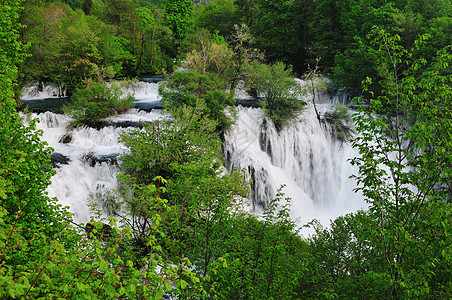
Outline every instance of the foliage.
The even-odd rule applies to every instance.
[[[117,113],[123,113],[133,106],[133,97],[129,95],[124,96],[120,87],[114,84],[108,87],[107,85],[100,83],[96,83],[84,89],[79,89],[72,95],[70,103],[63,107],[63,111],[74,119],[77,125],[97,121]]]
[[[124,38],[119,36],[115,36],[110,34],[102,34],[99,43],[99,50],[102,57],[102,65],[111,67],[114,71],[116,76],[121,76],[125,75],[123,70],[128,63],[133,64],[136,59],[127,47],[129,42]]]
[[[202,157],[206,160],[211,162],[215,159],[219,159],[220,142],[214,133],[216,124],[211,120],[202,117],[205,105],[198,101],[197,106],[193,107],[184,106],[174,109],[175,119],[157,120],[150,124],[146,124],[143,130],[133,130],[121,135],[120,141],[131,150],[121,156],[122,163],[122,167],[125,172],[132,175],[138,183],[148,184],[152,182],[152,178],[156,176],[162,176],[168,180],[172,179],[175,174],[174,167],[197,161]]]
[[[240,198],[248,193],[248,187],[243,181],[243,175],[238,172],[224,175],[221,167],[219,154],[220,141],[215,132],[215,123],[202,117],[202,106],[195,109],[190,107],[181,107],[172,111],[173,119],[158,121],[148,125],[142,130],[133,130],[122,135],[121,140],[130,150],[122,156],[122,167],[123,173],[120,177],[124,187],[105,199],[98,199],[110,214],[123,215],[125,211],[129,216],[123,220],[131,225],[137,243],[144,254],[150,251],[145,246],[149,239],[149,228],[156,223],[161,224],[164,233],[159,238],[165,254],[174,262],[182,262],[186,256],[195,264],[197,273],[203,277],[210,276],[218,268],[217,264],[221,255],[222,241],[226,239],[231,222],[230,211],[237,209]],[[155,174],[165,174],[168,180],[160,180],[159,190],[168,197],[167,209],[159,208],[159,220],[155,219],[155,212],[149,199],[149,194],[155,193]]]
[[[322,58],[321,64],[323,72],[331,76],[339,86],[348,88],[353,95],[361,94],[361,83],[368,75],[374,79],[373,85],[369,87],[369,92],[380,93],[382,88],[379,84],[378,70],[375,63],[378,59],[376,49],[367,37],[373,26],[377,26],[401,37],[401,45],[408,49],[413,46],[414,41],[418,35],[429,33],[438,36],[429,43],[429,47],[418,53],[418,58],[435,56],[437,51],[450,44],[450,39],[445,40],[443,34],[451,29],[443,22],[450,19],[450,12],[452,8],[451,2],[439,0],[431,1],[369,1],[365,0],[355,1],[342,0],[338,1],[315,1],[314,12],[311,27],[312,36],[309,51],[313,56]]]
[[[0,72],[0,177],[0,208],[3,212],[2,222],[23,231],[20,236],[29,242],[23,246],[22,251],[10,251],[8,255],[1,258],[0,266],[6,264],[25,263],[27,259],[39,257],[42,253],[41,249],[47,242],[42,239],[33,241],[34,232],[47,235],[50,239],[60,231],[65,214],[60,207],[55,204],[56,200],[48,198],[44,192],[53,174],[50,164],[50,149],[46,148],[46,143],[39,140],[40,132],[35,131],[36,120],[31,121],[28,127],[22,124],[18,115],[15,110],[14,89],[17,77],[17,65],[25,56],[21,53],[23,46],[18,40],[20,25],[16,23],[19,11],[19,1],[9,1],[0,7],[0,35],[4,37],[0,42],[0,62],[3,67]],[[7,232],[2,232],[3,236],[2,241],[7,240]],[[6,250],[6,244],[2,244]],[[16,220],[20,218],[20,223]]]
[[[361,156],[352,160],[352,164],[359,166],[359,174],[355,175],[360,190],[370,205],[369,212],[375,222],[369,229],[368,236],[374,247],[380,250],[384,259],[381,274],[386,274],[381,279],[391,297],[404,298],[451,295],[450,285],[443,284],[443,270],[450,267],[450,258],[446,254],[450,247],[443,243],[443,239],[448,240],[448,231],[443,225],[450,216],[450,189],[451,143],[447,132],[451,130],[452,110],[450,106],[451,80],[449,65],[452,58],[450,47],[444,48],[433,60],[417,59],[413,53],[422,47],[426,37],[420,37],[411,53],[398,44],[399,36],[392,37],[384,31],[376,28],[373,35],[378,46],[380,73],[385,80],[381,83],[385,88],[385,94],[369,101],[369,107],[362,106],[359,113],[354,118],[358,135],[353,144],[360,152]],[[419,76],[417,70],[426,67],[430,70]],[[402,64],[407,66],[402,75],[398,73]],[[439,289],[434,282],[442,282]]]
[[[20,59],[22,46],[18,41],[18,30],[20,26],[16,23],[19,1],[12,1],[5,5],[0,6],[0,34],[8,39],[0,41],[0,60],[4,66],[0,72],[0,139],[2,143],[0,161],[0,296],[5,299],[58,298],[86,298],[90,299],[135,298],[162,299],[164,293],[179,294],[190,285],[190,294],[196,296],[202,293],[199,279],[182,265],[174,266],[164,260],[159,246],[153,238],[149,242],[152,252],[136,264],[130,252],[130,231],[126,228],[120,231],[111,219],[109,233],[101,232],[105,224],[98,223],[91,227],[91,233],[84,235],[70,226],[71,216],[51,199],[47,197],[44,191],[52,174],[49,163],[50,158],[49,151],[39,139],[39,133],[34,130],[35,120],[27,127],[21,124],[15,109],[13,87],[17,72],[15,65]],[[164,202],[157,193],[151,198],[156,208]],[[161,233],[158,224],[154,222],[151,233],[157,236]]]
[[[307,85],[312,94],[312,102],[316,116],[321,126],[326,124],[325,129],[331,133],[331,136],[342,142],[349,140],[352,136],[353,129],[352,128],[352,119],[347,106],[341,103],[337,102],[330,106],[330,109],[322,114],[318,110],[316,101],[318,101],[319,95],[327,90],[328,84],[326,80],[319,72],[319,60],[317,60],[317,65],[303,76],[307,82]]]
[[[21,67],[21,76],[24,83],[30,80],[47,81],[64,84],[69,93],[73,92],[77,88],[82,87],[85,80],[90,77],[93,69],[99,63],[101,58],[99,53],[98,46],[99,39],[88,23],[89,19],[80,11],[74,13],[70,8],[62,4],[49,3],[48,5],[41,7],[34,8],[34,11],[30,11],[33,7],[27,8],[27,14],[23,16],[24,22],[29,29],[25,30],[23,38],[26,43],[30,43],[29,52],[32,55],[24,63]]]
[[[348,299],[369,298],[381,299],[450,298],[452,291],[450,283],[451,250],[450,231],[451,210],[450,203],[450,139],[446,133],[450,131],[452,111],[449,106],[451,91],[450,63],[452,58],[450,46],[437,53],[437,57],[420,59],[427,38],[421,35],[410,52],[401,46],[399,37],[390,35],[384,30],[374,28],[372,36],[379,59],[378,63],[379,77],[384,79],[380,84],[385,87],[384,94],[371,99],[360,99],[357,113],[353,116],[356,126],[357,134],[352,143],[361,153],[350,161],[359,167],[359,172],[353,177],[357,180],[358,188],[369,204],[369,209],[337,218],[327,229],[315,224],[315,234],[309,238],[310,255],[305,276],[311,280],[311,284],[300,283],[299,290],[303,298],[344,298]]]
[[[174,73],[170,79],[159,87],[159,93],[162,97],[162,102],[168,107],[176,107],[185,105],[195,107],[202,102],[203,112],[203,116],[214,121],[217,125],[217,131],[222,131],[228,128],[233,122],[231,116],[235,116],[233,108],[229,107],[235,103],[231,92],[226,91],[227,86],[227,82],[214,73],[209,72],[201,73],[196,69],[187,71],[179,72]]]
[[[311,18],[311,13],[313,5],[311,1],[296,1],[278,0],[276,1],[261,1],[257,13],[258,19],[253,25],[258,47],[265,51],[267,59],[274,63],[280,61],[292,66],[299,74],[306,70],[306,63],[308,58],[306,50],[308,46],[309,37],[308,24]]]
[[[23,39],[24,43],[29,43],[30,46],[28,51],[32,56],[27,59],[23,65],[21,65],[20,75],[26,83],[34,79],[42,81],[52,81],[56,82],[60,81],[60,77],[64,74],[64,69],[59,58],[61,51],[61,46],[63,43],[63,37],[61,34],[61,27],[60,22],[62,18],[68,17],[68,8],[62,5],[50,4],[44,7],[37,7],[36,5],[29,5],[23,11],[21,20],[27,27],[23,34]]]
[[[376,59],[376,51],[362,39],[356,38],[353,46],[335,55],[334,63],[335,65],[332,69],[332,78],[335,84],[340,87],[346,87],[348,92],[355,96],[360,94],[362,81],[367,77],[375,78],[378,83],[379,76],[374,63]],[[369,93],[379,93],[382,87],[377,84],[369,85]]]
[[[305,297],[314,298],[320,297],[325,298],[355,298],[370,297],[382,299],[390,297],[388,293],[387,275],[380,269],[384,263],[384,258],[379,250],[368,237],[368,228],[374,226],[376,222],[371,215],[366,212],[360,211],[354,214],[348,214],[331,221],[330,228],[324,228],[318,224],[314,226],[315,234],[309,240],[312,257],[308,267],[311,273],[310,277],[315,288],[308,287],[304,292]]]
[[[190,69],[194,69],[198,71],[202,74],[209,73],[214,73],[222,79],[228,81],[231,74],[230,68],[233,62],[235,55],[232,49],[231,49],[222,37],[215,34],[210,34],[206,29],[202,29],[197,32],[189,36],[188,41],[189,45],[192,50],[191,52],[187,53],[185,61],[184,67]]]
[[[25,44],[29,43],[30,47],[28,51],[33,57],[26,60],[20,67],[20,83],[23,87],[30,81],[54,82],[66,86],[69,95],[77,88],[82,87],[85,81],[93,78],[92,70],[113,68],[116,76],[135,76],[140,74],[159,73],[166,71],[172,71],[175,57],[173,32],[165,24],[165,15],[163,10],[154,6],[137,8],[133,1],[94,1],[89,9],[89,15],[80,10],[74,10],[66,4],[51,1],[27,0],[27,4],[21,15],[21,20],[26,26],[22,31],[21,37]]]
[[[4,223],[4,218],[7,214],[3,207],[0,211],[1,245],[0,258],[2,263],[0,267],[0,293],[9,298],[36,298],[42,296],[57,298],[72,298],[87,297],[91,299],[105,299],[125,297],[130,298],[143,298],[162,299],[164,294],[178,295],[190,285],[190,294],[197,295],[202,293],[199,279],[190,271],[186,269],[182,265],[173,265],[166,261],[161,254],[161,248],[155,241],[155,236],[161,234],[158,224],[153,223],[151,237],[147,245],[150,249],[151,253],[137,260],[133,253],[133,246],[130,242],[132,237],[130,231],[126,228],[121,230],[116,227],[114,219],[110,219],[109,231],[105,231],[106,225],[100,222],[93,223],[91,230],[84,236],[72,228],[66,223],[64,227],[60,227],[60,232],[49,241],[43,232],[35,231],[31,238],[26,238],[19,224],[23,222],[18,214],[13,224]],[[24,252],[37,250],[27,248],[37,241],[41,241],[39,256],[26,257],[27,261],[22,264],[17,261],[11,262],[11,255],[16,251]],[[154,204],[154,209],[158,210],[165,200],[160,199],[158,193],[148,200]],[[159,215],[155,213],[154,217],[158,219]]]
[[[242,175],[236,171],[230,175],[222,174],[210,157],[200,157],[200,159],[181,164],[171,163],[174,172],[168,182],[162,180],[159,190],[166,193],[168,197],[167,208],[159,207],[160,219],[154,217],[155,212],[149,209],[153,204],[146,199],[157,190],[152,184],[149,188],[144,182],[139,184],[141,176],[134,178],[130,175],[120,176],[128,182],[127,186],[133,188],[123,190],[120,197],[125,205],[123,211],[132,214],[125,219],[134,224],[136,240],[149,240],[145,229],[156,223],[161,224],[164,233],[158,240],[162,242],[162,249],[174,263],[188,256],[193,263],[193,271],[203,278],[203,287],[208,298],[228,299],[246,296],[251,299],[259,299],[270,297],[282,299],[292,299],[298,293],[297,288],[303,279],[304,265],[306,258],[307,246],[297,234],[294,222],[290,220],[288,199],[283,199],[283,194],[279,192],[276,200],[272,201],[261,220],[252,215],[243,212],[241,202],[237,195],[247,196],[248,187],[243,182]],[[137,146],[148,144],[139,148],[155,148],[149,136],[142,135],[133,143],[129,144],[131,152],[127,158],[127,162],[133,156]],[[174,142],[165,142],[162,135],[162,148]],[[218,262],[222,262],[224,256],[224,265],[219,267]]]
[[[227,253],[228,268],[219,269],[213,278],[210,290],[218,299],[235,299],[239,298],[256,299],[296,299],[298,294],[297,287],[304,281],[305,265],[308,255],[307,246],[297,234],[297,229],[289,214],[290,200],[286,198],[280,189],[277,196],[269,205],[261,218],[241,212],[234,213],[231,222],[232,228],[227,229],[227,237],[222,243],[223,247],[219,250]]]
[[[233,32],[230,38],[230,43],[233,49],[235,54],[235,58],[231,67],[233,76],[230,85],[233,91],[241,81],[246,80],[247,74],[247,70],[251,62],[255,61],[260,62],[264,62],[264,54],[262,51],[255,47],[255,39],[252,34],[250,28],[245,24],[238,25],[236,23],[233,28]]]
[[[197,268],[197,273],[204,278],[213,271],[211,263],[216,261],[224,255],[223,246],[224,241],[228,239],[233,221],[231,217],[232,212],[239,210],[245,197],[249,194],[249,186],[243,179],[243,173],[235,171],[230,174],[224,174],[224,170],[214,161],[201,160],[180,166],[176,171],[174,179],[168,182],[169,194],[175,209],[168,219],[168,236],[174,239],[166,244],[174,257],[188,256]]]
[[[347,106],[336,101],[333,105],[331,110],[323,114],[322,120],[328,123],[331,127],[333,136],[340,141],[346,141],[352,138],[353,129],[352,128],[352,120]]]
[[[169,27],[175,34],[176,46],[180,46],[184,45],[187,37],[193,30],[193,23],[194,25],[193,15],[194,7],[193,2],[185,0],[164,0],[162,4],[162,8],[166,10],[166,17],[167,23]]]
[[[279,128],[289,123],[301,110],[306,103],[301,98],[303,92],[299,84],[292,76],[292,72],[290,68],[286,68],[285,64],[280,62],[272,65],[267,65],[256,62],[250,64],[248,71],[249,76],[248,85],[256,90],[259,96],[264,97],[260,102],[266,114],[275,124]]]
[[[238,8],[233,0],[216,0],[208,2],[206,5],[201,5],[195,9],[194,18],[196,27],[208,29],[211,32],[218,32],[219,35],[226,37],[230,36],[233,30],[233,26],[240,23],[239,16],[240,18],[240,12]]]
[[[316,1],[303,1],[299,0],[293,1],[280,0],[276,1],[250,0],[236,0],[235,3],[243,14],[241,22],[247,25],[256,39],[256,43],[259,48],[265,51],[266,56],[272,64],[281,61],[288,65],[292,65],[296,71],[300,74],[305,71],[309,57],[307,51],[310,46],[310,22],[312,18],[313,10]]]
[[[452,298],[450,178],[451,86],[451,2],[443,0],[357,1],[268,1],[258,0],[214,1],[197,9],[195,21],[215,34],[200,30],[193,34],[193,3],[188,1],[169,0],[162,4],[165,11],[144,1],[120,0],[81,1],[77,0],[59,1],[24,0],[24,10],[19,9],[20,0],[5,0],[0,7],[0,179],[0,295],[7,298],[163,298],[163,294],[183,298],[261,299],[352,298]],[[356,178],[361,192],[369,202],[370,210],[341,217],[332,222],[330,229],[316,227],[316,234],[306,243],[301,240],[280,194],[261,218],[241,212],[242,200],[249,190],[239,171],[224,175],[220,155],[221,143],[216,133],[228,127],[232,121],[225,109],[233,103],[233,90],[240,79],[249,78],[249,86],[266,98],[263,102],[268,115],[281,127],[303,106],[296,83],[283,63],[264,65],[252,61],[263,57],[255,45],[266,51],[269,60],[291,63],[297,72],[304,71],[313,57],[321,57],[322,70],[332,77],[337,84],[360,92],[361,82],[368,75],[359,113],[355,117],[358,134],[353,144],[362,154],[351,161],[360,168]],[[17,78],[20,86],[32,80],[62,82],[70,92],[94,80],[100,83],[112,77],[172,71],[178,48],[181,44],[190,70],[176,73],[161,89],[164,103],[178,108],[170,113],[174,118],[156,122],[122,136],[122,140],[131,151],[123,155],[122,189],[104,199],[105,209],[116,215],[126,215],[121,221],[128,225],[119,230],[112,219],[108,225],[94,222],[90,233],[84,234],[70,226],[70,215],[44,193],[53,172],[48,164],[50,151],[35,130],[35,121],[22,125],[15,111],[14,93]],[[86,91],[79,90],[74,99],[87,107],[74,113],[82,119],[97,118],[129,106],[131,102],[123,103],[117,90],[95,84]],[[343,106],[323,116],[336,128],[342,128],[347,115]],[[366,37],[374,24],[385,30]],[[416,42],[417,35],[425,33],[431,36],[427,45],[425,36]],[[16,24],[18,17],[27,27]],[[226,35],[230,45],[219,34]]]
[[[164,18],[165,16],[163,10],[156,7],[141,7],[137,9],[137,22],[136,26],[138,39],[134,44],[139,45],[139,50],[135,50],[135,53],[139,53],[138,58],[138,62],[136,69],[138,73],[153,73],[165,70],[172,71],[172,65],[166,62],[164,58],[165,55],[162,51],[162,47],[165,47],[165,43],[168,44],[173,40],[169,27],[164,26]]]
[[[28,52],[34,56],[20,66],[20,85],[24,86],[32,80],[65,84],[70,94],[80,87],[93,68],[113,67],[117,76],[132,76],[172,72],[176,61],[180,60],[187,49],[189,35],[194,32],[194,25],[212,32],[222,36],[235,46],[235,24],[245,25],[254,38],[254,46],[265,52],[269,62],[274,63],[280,61],[292,66],[298,74],[303,74],[317,57],[321,58],[321,69],[340,87],[345,87],[355,95],[361,93],[361,82],[366,75],[376,79],[370,91],[381,92],[375,66],[376,51],[366,37],[374,24],[402,37],[401,44],[408,48],[412,45],[417,35],[427,33],[433,37],[430,46],[423,50],[422,57],[434,56],[437,51],[450,43],[451,27],[450,19],[451,3],[443,0],[425,1],[386,0],[382,1],[348,1],[281,0],[275,1],[251,0],[218,0],[198,5],[195,12],[192,1],[175,0],[161,1],[110,0],[86,1],[77,0],[59,1],[26,0],[19,20],[27,26],[21,29],[21,40],[30,46]],[[234,47],[238,60],[238,70],[241,64],[240,52]]]

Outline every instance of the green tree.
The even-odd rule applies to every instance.
[[[138,267],[132,258],[126,240],[131,238],[130,231],[117,229],[112,219],[108,242],[104,238],[106,233],[102,231],[103,224],[94,225],[90,233],[84,236],[70,226],[71,216],[55,203],[57,199],[49,199],[44,191],[48,184],[52,173],[49,163],[50,158],[49,151],[39,139],[39,133],[34,130],[34,121],[28,127],[23,125],[15,109],[14,88],[17,72],[16,64],[23,58],[21,51],[24,46],[18,41],[20,26],[17,22],[20,1],[10,0],[0,7],[0,35],[6,39],[0,39],[0,62],[3,67],[0,71],[0,140],[2,145],[0,151],[0,296],[6,299],[32,299],[41,297],[56,298],[74,298],[107,299],[124,297],[129,298],[147,298],[162,299],[164,293],[179,294],[190,285],[191,289],[190,294],[196,296],[202,293],[202,289],[199,285],[199,279],[181,265],[175,266],[164,260],[158,245],[153,238],[149,243],[153,253],[140,260]],[[154,204],[154,210],[166,203],[157,193],[148,194],[147,200]],[[161,232],[157,222],[153,222],[152,233],[158,237]],[[158,213],[154,217],[158,220]]]
[[[91,14],[99,17],[100,19],[109,24],[115,25],[117,30],[119,35],[125,33],[128,29],[132,28],[134,16],[136,12],[136,2],[129,0],[100,0],[95,7],[91,10]]]
[[[27,28],[24,32],[23,37],[24,43],[29,43],[28,52],[31,56],[21,65],[20,76],[22,86],[31,81],[51,82],[65,85],[70,95],[75,89],[83,86],[85,81],[91,76],[93,69],[102,62],[98,47],[99,38],[89,25],[89,19],[81,11],[73,12],[67,5],[51,3],[41,7],[32,6],[27,8],[27,12],[22,19]]]
[[[134,231],[137,240],[144,253],[150,252],[146,245],[150,237],[149,227],[156,222],[154,218],[155,212],[148,201],[147,192],[155,180],[155,174],[163,174],[169,179],[161,182],[161,192],[165,191],[168,209],[160,214],[162,227],[165,234],[159,238],[166,254],[174,262],[180,262],[187,257],[195,264],[197,273],[203,278],[211,274],[218,267],[213,263],[221,256],[222,242],[226,239],[231,227],[230,210],[238,209],[239,195],[245,196],[248,192],[248,185],[244,183],[242,173],[223,174],[221,166],[220,149],[221,142],[215,131],[215,123],[202,117],[203,110],[199,105],[195,108],[185,106],[173,110],[171,119],[147,125],[144,130],[135,130],[122,135],[121,140],[130,150],[122,156],[122,179],[125,189],[119,191],[112,197],[96,199],[114,215],[127,210],[131,214],[126,220]]]
[[[308,40],[308,22],[310,19],[311,1],[293,1],[280,0],[276,1],[259,1],[257,19],[255,23],[250,25],[255,35],[258,47],[264,51],[268,60],[273,63],[280,61],[292,66],[296,72],[301,73],[306,70],[307,55],[306,51]]]
[[[31,56],[25,60],[20,69],[20,78],[25,86],[30,80],[58,82],[64,71],[61,60],[61,49],[64,37],[61,24],[63,19],[69,17],[69,8],[61,4],[50,4],[46,6],[39,2],[37,3],[29,3],[22,15],[21,22],[27,26],[23,34],[23,42],[30,45],[27,51]]]
[[[173,32],[175,37],[176,43],[176,47],[184,45],[187,37],[193,30],[194,22],[193,16],[194,8],[193,2],[186,0],[164,0],[162,4],[162,8],[166,10],[166,17],[168,25]]]
[[[194,17],[196,27],[208,29],[211,32],[218,32],[218,34],[225,37],[229,37],[233,31],[233,25],[242,23],[239,21],[240,13],[239,8],[235,5],[235,1],[231,0],[215,0],[211,1],[205,5],[198,6],[195,10]]]
[[[84,87],[86,80],[90,78],[93,71],[100,62],[101,58],[98,48],[99,39],[95,33],[90,27],[88,23],[89,19],[79,10],[68,19],[62,20],[63,40],[61,45],[59,58],[61,66],[63,69],[63,74],[57,74],[60,76],[59,80],[63,82],[71,95],[77,88]]]
[[[241,211],[232,211],[230,217],[230,227],[222,229],[228,233],[221,242],[222,247],[218,250],[225,254],[228,264],[228,268],[219,269],[212,279],[212,284],[207,286],[212,294],[221,299],[235,299],[239,298],[256,299],[298,299],[299,295],[298,287],[304,281],[305,267],[308,256],[307,244],[300,238],[295,224],[289,216],[289,203],[280,190],[274,200],[270,202],[268,207],[261,218]]]
[[[279,62],[272,65],[266,65],[258,62],[254,62],[249,65],[248,74],[248,86],[253,87],[262,98],[260,102],[266,114],[275,124],[279,129],[288,124],[301,110],[306,105],[305,101],[301,99],[303,92],[300,85],[292,75],[292,70],[283,63]]]
[[[379,93],[383,89],[379,84],[378,71],[374,64],[377,59],[376,50],[367,38],[368,34],[375,25],[401,37],[401,43],[406,49],[411,48],[418,35],[428,33],[437,36],[429,42],[429,47],[424,49],[422,53],[418,53],[419,57],[435,56],[437,51],[450,44],[450,39],[444,39],[450,29],[448,25],[452,7],[450,1],[437,0],[431,1],[369,1],[365,0],[355,1],[344,0],[336,1],[313,1],[314,12],[310,25],[312,39],[309,44],[309,52],[315,57],[321,57],[322,72],[329,75],[339,86],[348,88],[350,93],[356,96],[361,94],[361,83],[367,75],[374,79],[373,86],[369,86],[369,92]]]
[[[164,26],[164,12],[160,9],[154,6],[155,7],[143,7],[137,8],[137,16],[136,29],[138,37],[137,45],[140,47],[137,64],[136,68],[137,72],[146,74],[147,73],[151,73],[162,72],[163,70],[172,71],[172,66],[165,61],[165,55],[162,51],[160,44],[172,42],[171,31],[167,26]]]
[[[249,186],[243,180],[243,175],[239,172],[224,174],[220,167],[219,150],[220,142],[214,130],[216,126],[210,121],[202,118],[202,109],[198,111],[189,106],[173,110],[173,118],[167,122],[155,122],[146,126],[144,130],[136,130],[123,134],[122,141],[130,149],[123,157],[123,171],[129,188],[123,189],[119,198],[110,198],[119,202],[120,206],[130,212],[132,216],[127,218],[127,222],[133,223],[138,240],[146,241],[150,238],[148,228],[156,222],[161,225],[164,233],[158,240],[170,260],[176,263],[188,257],[193,264],[192,270],[204,280],[203,285],[207,298],[214,297],[228,299],[245,296],[251,299],[258,299],[276,297],[280,299],[293,299],[298,293],[297,289],[304,273],[306,245],[297,234],[295,223],[290,220],[288,204],[282,193],[269,206],[262,221],[255,217],[242,211],[242,199],[249,193]],[[167,174],[168,181],[161,182],[160,190],[166,194],[168,209],[159,214],[162,219],[155,219],[146,191],[155,191],[152,184],[150,190],[147,186],[156,179],[151,177],[157,173]],[[228,267],[217,265],[223,256]],[[114,204],[112,210],[125,211]]]
[[[193,49],[187,53],[184,66],[186,68],[196,70],[202,74],[209,73],[215,73],[220,78],[229,83],[231,76],[231,67],[235,58],[235,55],[233,51],[222,37],[216,34],[211,34],[205,29],[201,29],[188,37],[189,48]]]
[[[51,151],[39,137],[39,132],[35,132],[36,121],[32,121],[28,126],[23,125],[15,109],[14,90],[17,78],[17,66],[24,57],[23,51],[24,47],[19,41],[19,30],[22,26],[17,23],[20,1],[9,1],[0,7],[0,28],[3,38],[0,43],[0,62],[3,67],[0,73],[0,82],[1,88],[0,97],[0,140],[3,144],[0,148],[0,198],[1,208],[7,212],[1,219],[8,225],[16,224],[16,229],[24,229],[23,237],[31,241],[20,251],[10,252],[8,256],[3,256],[1,265],[12,263],[22,263],[31,257],[35,258],[42,255],[41,247],[46,243],[43,239],[33,241],[34,232],[39,232],[47,235],[50,239],[60,231],[65,214],[56,204],[56,200],[46,196],[45,190],[53,173],[49,164]],[[2,239],[6,239],[6,232]],[[28,249],[30,253],[24,252]],[[20,222],[15,221],[20,218]]]
[[[239,8],[243,15],[240,23],[246,24],[255,38],[257,47],[264,51],[270,63],[274,63],[281,61],[288,65],[292,65],[295,71],[300,74],[306,70],[307,63],[309,59],[307,51],[311,39],[309,25],[312,18],[315,1],[297,1],[287,1],[283,0],[273,1],[251,0],[238,0],[234,2]]]
[[[170,181],[176,173],[174,167],[200,160],[199,157],[203,157],[208,161],[213,163],[214,159],[219,159],[220,142],[213,132],[215,131],[216,123],[210,119],[202,118],[205,108],[205,104],[199,101],[193,106],[183,105],[172,110],[172,114],[176,116],[175,120],[170,119],[158,120],[145,126],[144,130],[133,130],[122,135],[120,140],[126,147],[130,148],[130,152],[122,155],[122,167],[125,172],[132,175],[139,184],[148,184],[152,183],[155,176],[161,176]]]
[[[368,228],[376,225],[376,221],[368,212],[361,211],[356,213],[339,217],[331,222],[329,228],[324,228],[319,224],[314,225],[315,234],[308,239],[311,257],[308,267],[310,274],[305,275],[312,280],[312,287],[306,287],[302,294],[308,298],[362,298],[371,295],[375,298],[388,298],[388,275],[382,270],[385,260],[380,251],[368,237]]]
[[[127,66],[135,65],[136,59],[128,47],[129,41],[122,37],[106,33],[96,33],[101,36],[99,43],[99,51],[102,58],[101,66],[106,66],[112,68],[116,76],[122,76],[127,75]]]
[[[91,0],[84,0],[81,6],[81,8],[86,15],[90,15],[91,10],[93,3],[93,1]]]
[[[361,106],[360,111],[354,118],[358,135],[352,144],[360,151],[361,156],[352,160],[352,164],[359,166],[359,173],[355,177],[359,185],[358,189],[369,203],[369,213],[375,221],[369,229],[367,237],[375,248],[381,251],[384,263],[376,273],[386,286],[388,295],[394,298],[447,297],[451,295],[450,282],[444,281],[451,274],[446,271],[451,265],[449,225],[450,219],[450,190],[451,144],[449,133],[452,129],[451,87],[450,64],[452,58],[450,46],[443,49],[430,62],[426,59],[416,59],[415,52],[422,48],[426,37],[420,37],[411,53],[398,44],[400,37],[388,35],[384,30],[374,29],[374,36],[378,49],[380,74],[384,80],[381,84],[385,87],[384,95],[368,101],[369,107]],[[403,73],[398,73],[402,64],[408,66]],[[421,75],[417,72],[420,68],[426,70]]]
[[[203,73],[196,69],[183,72],[176,72],[169,80],[159,87],[159,93],[162,97],[162,101],[167,107],[188,105],[186,106],[196,107],[198,102],[204,102],[203,113],[205,117],[212,120],[216,123],[217,129],[220,132],[226,129],[233,123],[234,109],[233,105],[235,104],[232,93],[227,90],[228,82],[220,77],[215,73],[208,72]]]

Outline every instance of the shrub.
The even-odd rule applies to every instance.
[[[220,78],[217,74],[208,72],[202,73],[196,70],[191,70],[184,72],[175,72],[171,79],[164,83],[159,89],[159,93],[162,97],[162,101],[166,107],[177,107],[185,105],[192,107],[196,107],[196,103],[201,102],[205,102],[203,117],[213,120],[217,123],[216,131],[220,132],[225,130],[233,124],[233,120],[235,113],[234,106],[235,102],[230,91],[227,91],[227,81]]]
[[[84,89],[78,89],[71,98],[71,102],[67,106],[63,107],[63,111],[74,119],[76,124],[84,124],[97,121],[117,113],[123,113],[133,106],[133,96],[129,94],[125,95],[119,86],[113,85],[109,87],[103,84],[96,83]]]
[[[346,105],[337,102],[332,106],[330,111],[326,112],[323,116],[322,121],[330,124],[331,128],[331,133],[334,137],[340,141],[346,141],[352,137],[353,130],[351,116]]]
[[[263,97],[260,103],[265,113],[275,124],[279,130],[298,114],[307,102],[300,99],[303,92],[300,86],[292,75],[292,70],[283,63],[279,62],[272,65],[267,65],[257,62],[255,62],[249,65],[248,76],[249,76],[248,83],[249,88],[254,88],[257,92],[259,96]]]

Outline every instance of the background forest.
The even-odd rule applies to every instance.
[[[171,296],[175,299],[326,299],[344,298],[445,299],[452,297],[452,219],[450,206],[452,153],[451,61],[452,5],[449,0],[354,1],[348,0],[295,0],[291,1],[221,0],[194,2],[179,0],[80,0],[57,1],[31,0],[3,0],[0,6],[0,210],[0,299],[160,299]],[[354,178],[370,209],[337,218],[327,229],[312,221],[316,234],[304,240],[289,215],[290,203],[281,190],[261,217],[242,211],[242,203],[249,193],[249,182],[244,181],[240,170],[224,175],[221,151],[222,135],[234,121],[234,90],[241,84],[252,94],[261,96],[261,107],[278,128],[285,126],[307,103],[297,100],[303,91],[297,89],[294,77],[304,77],[312,81],[322,74],[330,79],[329,91],[343,90],[354,100],[359,113],[353,115],[357,134],[350,142],[362,155],[350,161],[360,169]],[[90,222],[85,231],[72,224],[70,214],[44,192],[54,173],[49,164],[51,150],[40,139],[33,120],[26,127],[15,110],[23,87],[31,83],[54,83],[67,92],[73,102],[64,108],[78,126],[128,109],[132,103],[115,86],[104,85],[116,79],[149,77],[157,74],[167,76],[159,92],[170,117],[122,134],[121,141],[131,151],[121,156],[120,189],[92,202],[109,210],[114,219]],[[185,72],[174,72],[183,66]]]
[[[356,95],[361,93],[361,82],[367,76],[377,79],[378,73],[375,65],[376,53],[367,36],[374,25],[393,35],[398,34],[401,38],[401,44],[409,50],[419,35],[426,34],[430,35],[429,46],[421,53],[425,57],[433,57],[438,50],[449,44],[452,33],[450,0],[422,1],[333,1],[297,0],[292,1],[228,0],[216,0],[205,3],[170,0],[162,1],[107,0],[63,1],[25,0],[22,4],[23,8],[18,21],[25,26],[20,29],[20,39],[24,44],[28,44],[27,53],[31,54],[20,67],[19,85],[23,86],[31,81],[54,82],[64,84],[69,91],[81,86],[82,82],[88,78],[131,77],[153,74],[172,73],[177,63],[196,47],[191,35],[204,29],[223,38],[231,48],[251,41],[237,41],[235,25],[246,24],[253,39],[252,47],[264,52],[267,62],[280,61],[292,66],[296,74],[301,75],[318,62],[321,71],[336,83],[337,87],[350,89]]]

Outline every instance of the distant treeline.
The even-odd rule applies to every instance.
[[[434,56],[438,50],[451,43],[452,29],[452,3],[447,0],[352,1],[348,0],[295,0],[291,1],[239,0],[189,1],[179,0],[67,0],[59,1],[27,0],[22,3],[23,8],[19,21],[25,25],[21,30],[21,40],[28,45],[29,56],[20,68],[20,86],[32,81],[47,81],[63,83],[71,91],[83,86],[88,78],[101,79],[112,77],[135,77],[146,74],[171,73],[179,61],[195,48],[189,36],[203,28],[223,38],[230,43],[234,43],[234,25],[246,24],[254,39],[253,47],[261,50],[270,64],[279,61],[292,66],[294,71],[300,75],[318,64],[321,71],[332,79],[338,88],[347,88],[354,94],[361,93],[361,83],[365,76],[380,78],[375,66],[377,49],[371,45],[367,36],[373,26],[377,26],[391,34],[398,34],[404,47],[411,48],[417,36],[427,33],[430,37],[429,48],[421,55],[425,57]],[[374,86],[373,91],[379,91],[378,86]]]

